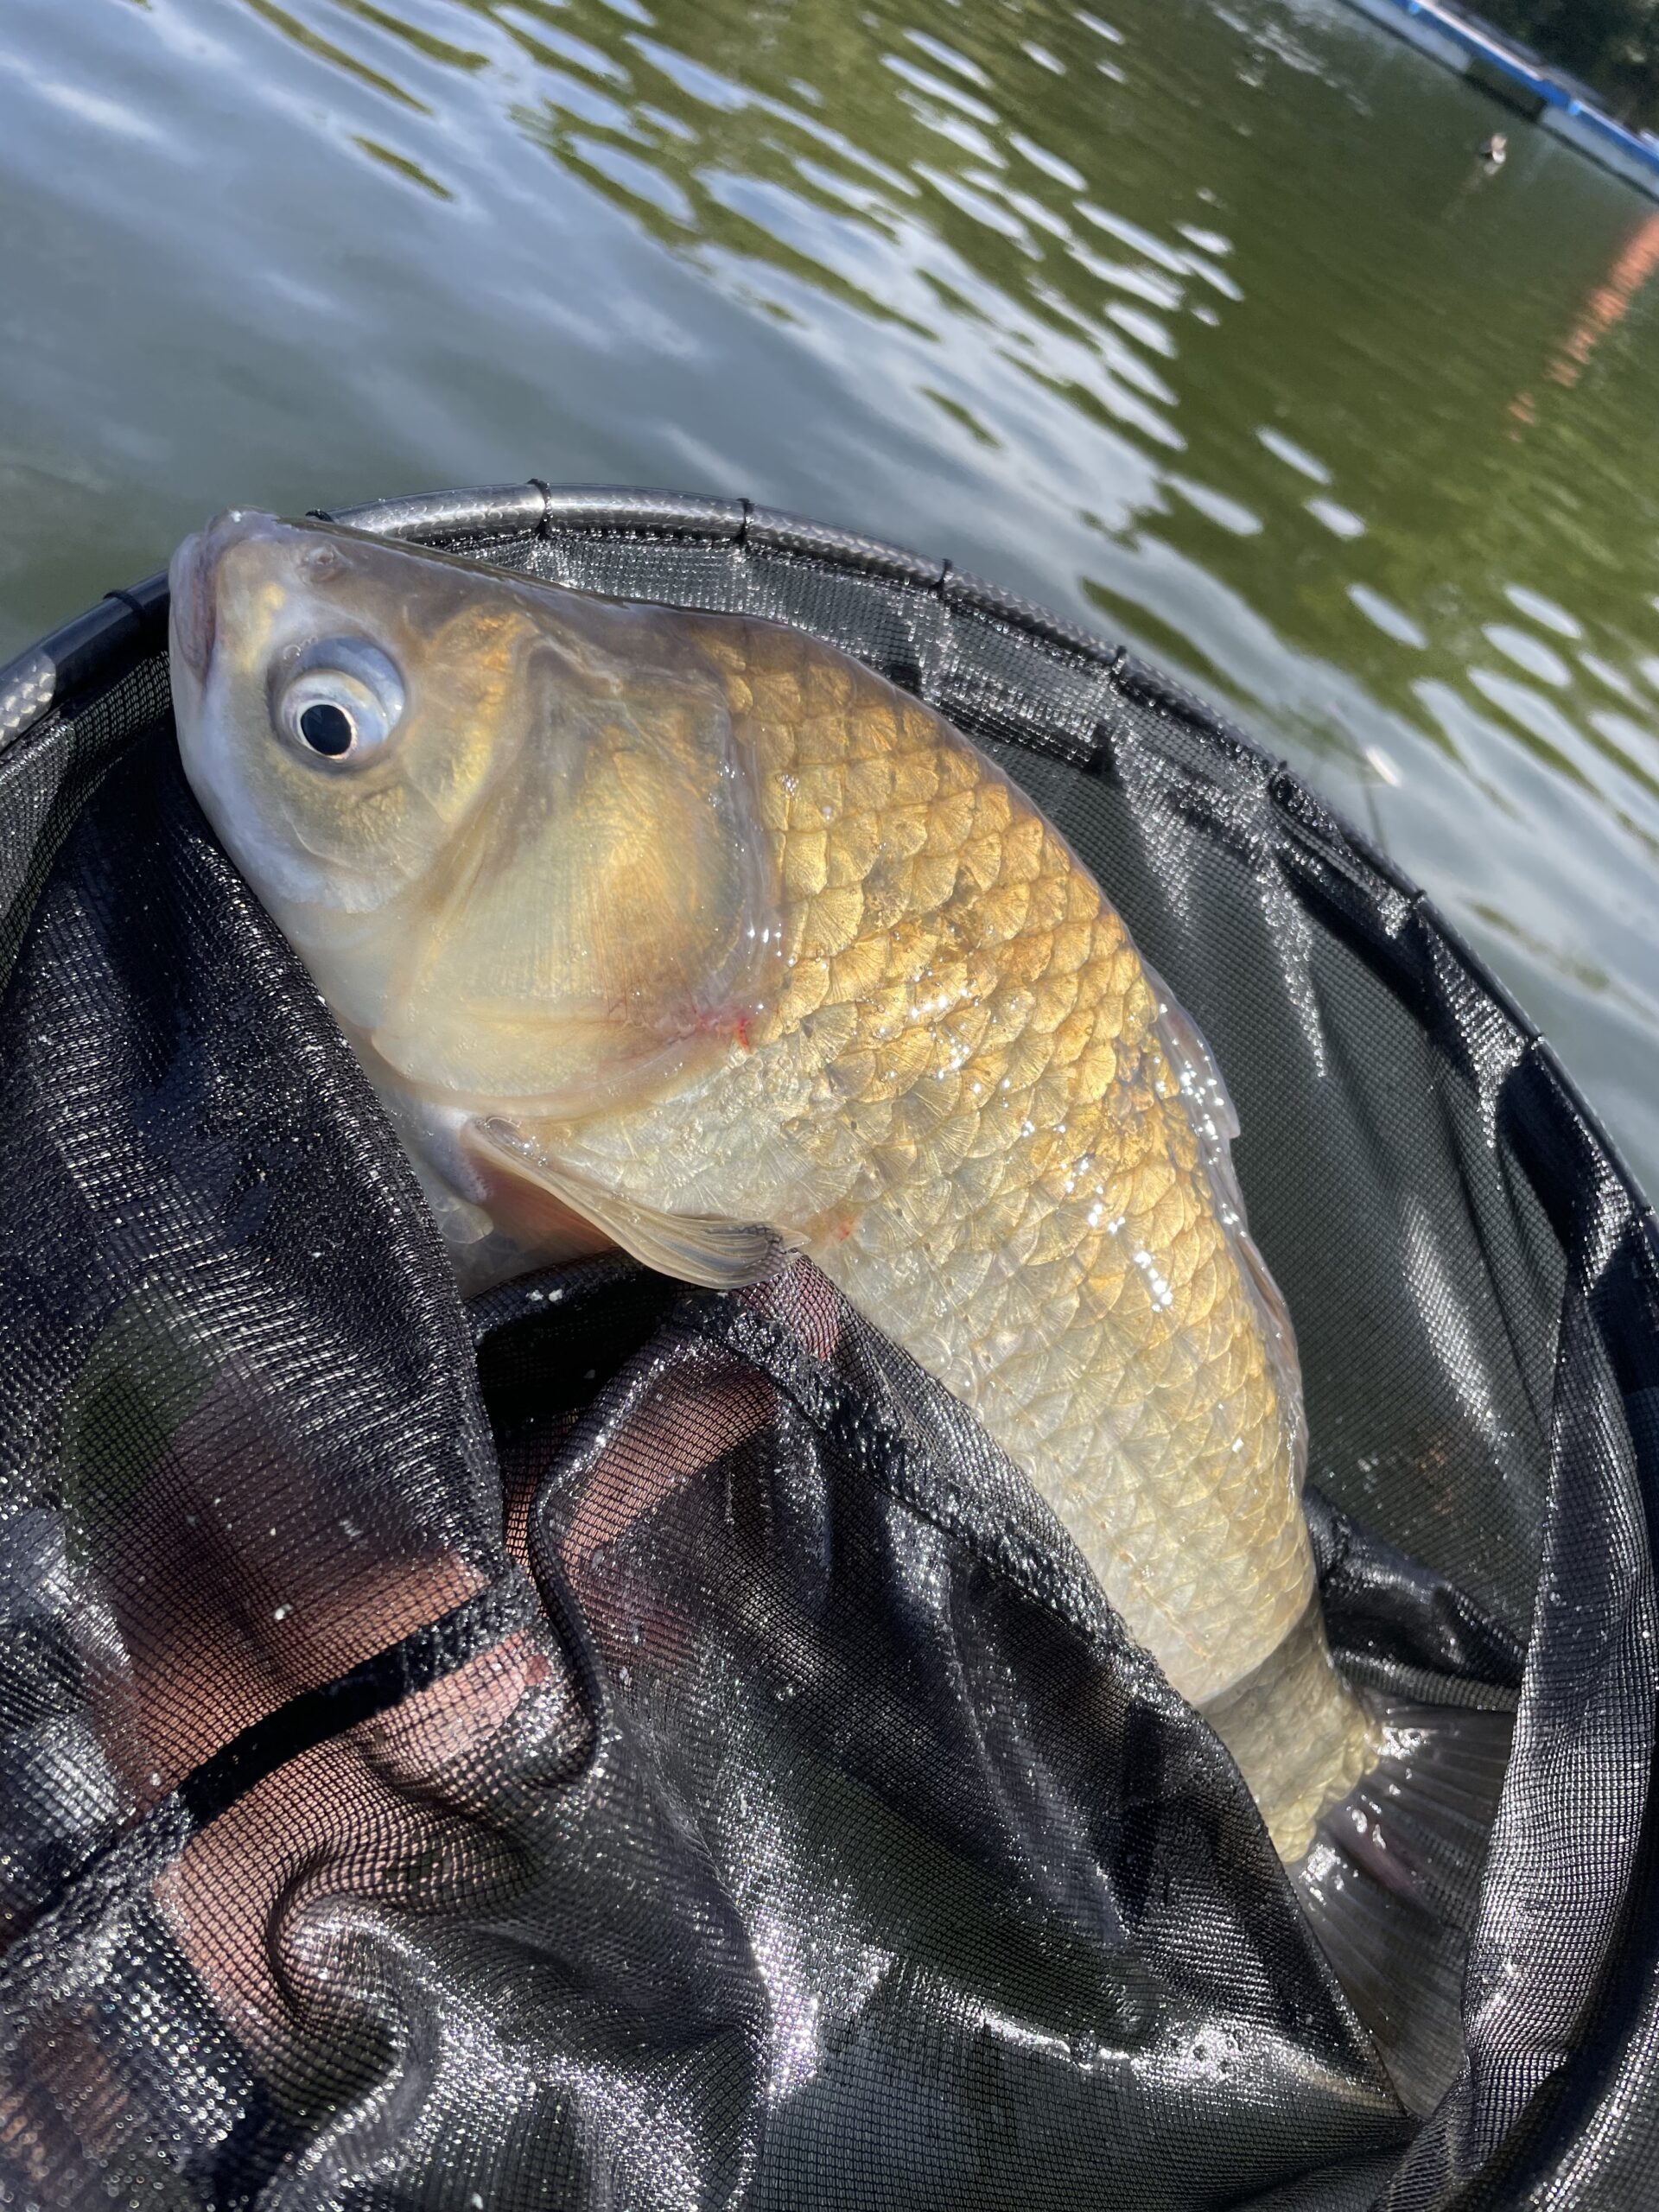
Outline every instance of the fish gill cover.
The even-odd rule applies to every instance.
[[[1124,1633],[1030,1490],[963,1409],[806,1267],[740,1293],[682,1291],[617,1258],[506,1283],[462,1306],[404,1159],[305,974],[216,845],[179,773],[154,637],[127,623],[128,667],[90,664],[0,756],[0,899],[11,971],[0,1014],[0,1325],[4,1541],[3,2170],[16,2202],[335,2205],[1449,2206],[1455,2202],[1638,2206],[1654,2153],[1652,1503],[1659,1458],[1659,1274],[1651,1223],[1553,1064],[1410,892],[1287,776],[1148,672],[941,572],[732,505],[524,495],[406,511],[464,550],[601,591],[779,616],[843,644],[986,745],[1064,830],[1217,1049],[1243,1128],[1236,1154],[1254,1229],[1295,1316],[1306,1382],[1316,1560],[1338,1660],[1369,1691],[1514,1716],[1516,1749],[1483,1889],[1470,1897],[1463,2071],[1426,2121],[1408,2118],[1299,1912],[1236,1771]]]

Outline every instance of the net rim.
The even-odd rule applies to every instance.
[[[466,540],[472,553],[486,559],[490,542],[577,534],[754,549],[892,585],[943,603],[955,614],[989,622],[1047,652],[1098,669],[1117,694],[1178,721],[1205,746],[1260,777],[1268,805],[1301,837],[1311,823],[1406,902],[1415,922],[1452,959],[1513,1033],[1522,1057],[1535,1060],[1626,1198],[1659,1259],[1659,1215],[1611,1137],[1530,1016],[1419,884],[1281,759],[1150,661],[985,579],[878,538],[738,498],[615,485],[556,485],[533,477],[522,483],[449,489],[307,512],[310,518],[435,547]],[[165,570],[105,593],[101,600],[0,667],[0,770],[19,742],[52,712],[86,705],[149,655],[166,650],[168,588]]]

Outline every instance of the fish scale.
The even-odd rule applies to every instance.
[[[1279,1353],[1236,1230],[1224,1221],[1148,978],[1120,919],[1057,835],[1001,773],[937,716],[848,666],[799,672],[799,641],[764,624],[693,625],[701,649],[721,672],[782,889],[783,981],[775,1001],[750,1020],[747,1050],[690,1092],[563,1136],[564,1146],[666,1207],[769,1211],[845,1294],[975,1410],[1061,1519],[1131,1630],[1192,1702],[1213,1702],[1262,1668],[1309,1612],[1314,1578],[1300,1502],[1294,1370]],[[1339,1794],[1362,1766],[1367,1724],[1332,1681],[1332,1694],[1308,1716],[1330,1744],[1330,1771],[1313,1797]],[[780,1141],[823,1203],[795,1219],[753,1169]],[[1250,1777],[1281,1841],[1297,1847],[1318,1806],[1299,1783],[1291,1835],[1268,1776]]]

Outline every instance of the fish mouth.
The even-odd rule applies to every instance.
[[[207,544],[209,531],[189,535],[178,548],[169,566],[169,648],[174,671],[188,673],[199,689],[206,684],[216,634],[215,563],[209,558]]]

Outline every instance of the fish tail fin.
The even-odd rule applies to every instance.
[[[1421,2116],[1439,2102],[1458,2075],[1463,2055],[1461,2014],[1465,1965],[1492,1829],[1508,1762],[1513,1724],[1509,1713],[1464,1707],[1389,1705],[1374,1708],[1382,1741],[1376,1764],[1318,1819],[1313,1843],[1289,1871],[1305,1910],[1361,2020],[1371,2034],[1406,2107]]]
[[[1355,1688],[1333,1665],[1318,1605],[1244,1681],[1201,1709],[1235,1758],[1284,1860],[1311,1925],[1408,2110],[1423,2114],[1438,2103],[1461,2067],[1463,1971],[1511,1744],[1512,1715],[1483,1707],[1404,1704]]]

